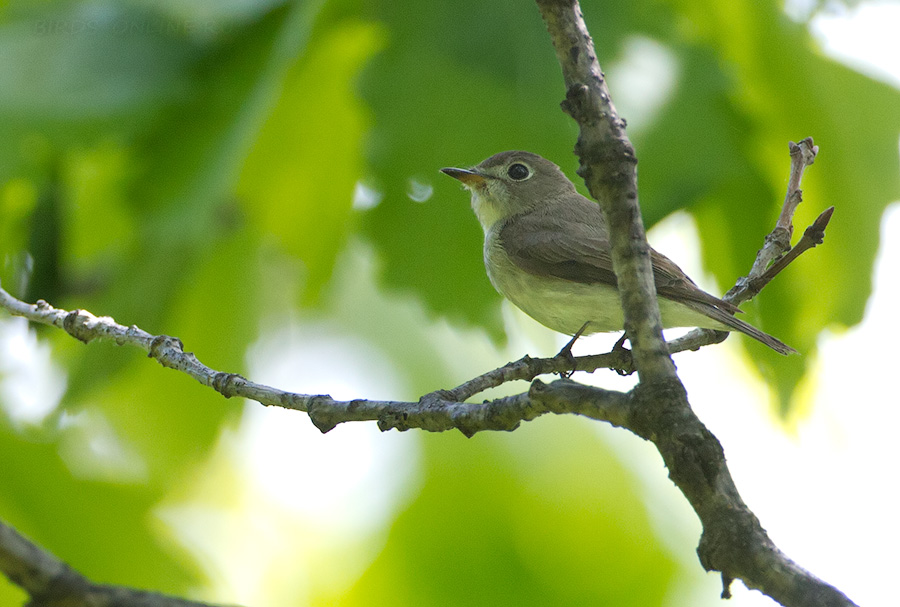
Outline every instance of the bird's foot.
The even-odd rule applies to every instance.
[[[573,354],[572,353],[572,347],[579,337],[584,333],[588,326],[589,322],[585,322],[582,326],[573,336],[569,341],[559,352],[554,358],[564,358],[571,368],[571,370],[561,371],[559,372],[559,376],[564,379],[571,377],[577,369],[577,363]]]
[[[626,376],[631,375],[634,371],[633,361],[630,355],[632,353],[629,349],[624,347],[624,343],[627,338],[627,334],[623,333],[622,337],[616,342],[611,351],[613,353],[626,353],[628,354],[627,358],[623,356],[623,364],[620,366],[615,366],[611,367],[615,372],[621,376]]]

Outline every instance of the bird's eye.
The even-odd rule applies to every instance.
[[[508,176],[515,181],[521,181],[527,179],[532,174],[528,167],[520,163],[515,163],[510,165],[507,171]]]

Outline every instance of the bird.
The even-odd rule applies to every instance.
[[[624,330],[624,318],[612,262],[608,227],[599,204],[578,193],[574,185],[556,164],[536,154],[524,151],[507,151],[493,155],[472,168],[442,168],[443,173],[460,181],[471,193],[471,205],[484,233],[483,256],[488,279],[499,293],[532,318],[553,330],[570,336]],[[740,332],[785,355],[797,352],[776,338],[735,317],[741,310],[735,305],[703,291],[670,259],[651,248],[650,256],[663,328],[691,327]]]

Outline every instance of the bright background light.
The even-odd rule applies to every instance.
[[[697,413],[724,445],[730,468],[743,497],[781,549],[862,605],[888,605],[900,531],[896,508],[895,430],[900,424],[900,402],[894,382],[900,333],[895,317],[900,294],[900,206],[894,204],[884,216],[873,294],[861,325],[841,334],[824,331],[811,377],[802,388],[803,405],[786,426],[772,417],[768,390],[750,370],[733,337],[720,347],[677,355],[676,363]],[[158,510],[162,532],[174,536],[199,559],[213,582],[212,594],[247,604],[275,605],[314,579],[337,588],[350,586],[374,558],[394,514],[415,495],[419,480],[417,432],[380,434],[374,424],[347,424],[323,437],[303,415],[248,403],[238,429],[224,433],[214,455],[196,473],[197,482],[182,489]],[[248,354],[249,374],[254,380],[306,393],[327,393],[337,398],[395,398],[407,385],[375,347],[319,320],[289,320],[276,332],[265,334]],[[701,572],[694,552],[700,529],[696,518],[667,477],[655,448],[626,432],[596,424],[640,481],[650,516],[669,549],[697,576],[684,582],[671,598],[671,605],[720,605],[718,576]],[[811,28],[826,52],[874,77],[900,86],[900,4],[875,3],[814,18]],[[20,319],[0,320],[0,392],[15,423],[36,423],[52,412],[65,387],[65,379],[50,357],[49,350]],[[447,340],[468,341],[476,353],[467,362],[450,361],[469,377],[491,367],[488,361],[511,360],[527,352],[553,352],[565,341],[506,305],[503,312],[512,337],[500,352],[483,335],[461,334],[442,321],[428,320],[413,303],[383,294],[373,287],[369,305],[406,306],[434,345]],[[703,280],[692,220],[677,213],[651,231],[651,241],[711,291],[716,287]],[[627,95],[628,79],[647,72],[640,58],[648,53],[665,62],[666,51],[647,40],[635,40],[631,57],[612,78]],[[744,591],[736,581],[730,607],[773,605],[760,593]],[[616,338],[601,336],[579,340],[575,353],[597,352]],[[577,378],[626,389],[634,380],[601,373]],[[357,193],[358,207],[367,208],[378,203],[377,191],[362,187]],[[431,186],[412,180],[409,195],[427,205]],[[650,100],[637,118],[650,120],[660,100]],[[277,565],[287,560],[295,562],[290,579]],[[112,437],[98,456],[116,447]],[[141,478],[139,462],[127,473]],[[346,263],[359,264],[359,250]]]

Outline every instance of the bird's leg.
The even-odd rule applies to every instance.
[[[577,331],[565,346],[558,353],[555,358],[563,357],[568,362],[569,362],[572,368],[571,371],[563,371],[559,372],[560,377],[565,379],[571,377],[577,369],[576,368],[577,364],[571,350],[578,338],[582,336],[588,326],[590,321],[583,323],[581,328]]]
[[[629,352],[631,351],[624,347],[624,343],[627,338],[627,333],[623,333],[621,337],[614,345],[611,352]],[[631,375],[634,371],[633,364],[631,364],[626,368],[613,367],[614,371],[621,376],[626,376]]]

